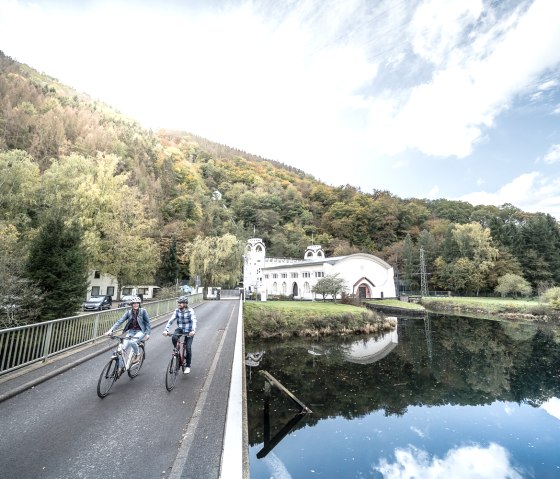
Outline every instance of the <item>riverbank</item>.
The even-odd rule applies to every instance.
[[[421,303],[428,311],[452,314],[457,315],[469,315],[479,317],[494,318],[498,317],[504,319],[518,321],[524,321],[555,324],[560,324],[560,311],[552,309],[545,303],[535,300],[504,298],[460,297],[423,297]]]
[[[336,335],[372,334],[394,330],[396,326],[396,319],[388,317],[374,311],[361,307],[344,304],[328,302],[272,301],[261,302],[245,301],[244,306],[244,318],[245,338],[296,337],[300,336],[309,337]]]

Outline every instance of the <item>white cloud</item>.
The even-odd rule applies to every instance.
[[[560,144],[554,144],[556,145],[552,145],[547,153],[544,158],[544,162],[547,164],[551,164],[556,163],[560,161]]]
[[[430,199],[435,199],[438,194],[440,190],[440,188],[436,185],[435,184],[427,194],[426,197]]]
[[[482,479],[519,479],[524,476],[510,464],[508,451],[498,444],[492,443],[488,447],[470,446],[451,449],[444,458],[430,457],[427,452],[413,447],[395,450],[395,462],[391,463],[386,459],[381,459],[378,465],[374,470],[379,471],[385,479],[419,478],[428,479],[465,479],[475,477]]]
[[[560,62],[560,30],[558,26],[560,3],[543,0],[537,0],[525,11],[519,9],[496,21],[485,30],[473,30],[466,41],[459,42],[475,21],[484,22],[478,2],[459,3],[464,9],[460,10],[457,2],[445,12],[424,14],[424,7],[418,9],[411,25],[413,43],[417,52],[436,65],[428,81],[415,85],[407,91],[393,91],[373,99],[370,111],[370,135],[376,148],[392,154],[408,149],[417,149],[429,155],[466,157],[471,153],[474,145],[482,139],[487,129],[493,126],[496,116],[509,107],[514,97],[525,90],[542,73]],[[453,27],[437,27],[445,18],[447,12]],[[439,0],[427,4],[426,9],[439,6]],[[465,5],[473,6],[469,11]]]
[[[541,408],[545,410],[547,413],[556,418],[560,420],[560,398],[552,398],[547,401],[541,405]]]
[[[475,192],[464,195],[457,199],[466,201],[474,205],[493,205],[500,206],[506,203],[510,203],[523,210],[529,212],[539,212],[548,213],[557,218],[560,218],[560,179],[555,177],[553,178],[548,178],[535,171],[534,172],[523,174],[517,177],[507,184],[498,189],[498,191],[492,193],[483,191]]]

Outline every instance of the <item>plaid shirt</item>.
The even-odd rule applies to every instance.
[[[177,321],[177,327],[181,329],[183,333],[187,333],[192,331],[196,331],[197,322],[195,313],[193,309],[187,306],[182,313],[179,309],[176,309],[172,316],[168,321],[165,328],[166,331],[169,332],[170,327],[175,320]]]

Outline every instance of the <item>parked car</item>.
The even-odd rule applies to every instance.
[[[131,299],[135,297],[135,295],[123,295],[121,298],[119,304],[118,302],[118,307],[127,307],[130,303]]]
[[[102,295],[98,296],[94,296],[90,297],[90,299],[83,303],[83,311],[101,311],[106,309],[110,309],[112,306],[112,296],[108,295]]]

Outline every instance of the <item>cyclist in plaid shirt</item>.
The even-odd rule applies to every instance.
[[[177,327],[172,336],[172,342],[174,347],[177,347],[177,344],[180,334],[188,334],[185,338],[185,345],[186,351],[185,358],[186,366],[184,370],[184,374],[190,373],[192,354],[192,346],[193,338],[196,332],[197,321],[194,310],[188,306],[188,297],[182,295],[178,300],[178,307],[168,321],[163,332],[163,336],[168,336],[170,327],[174,321],[177,321]]]

